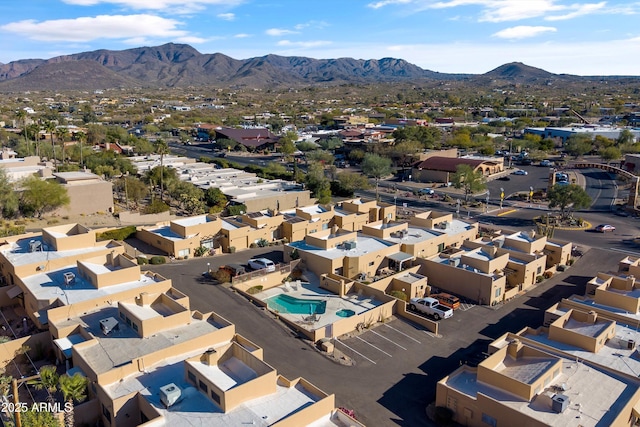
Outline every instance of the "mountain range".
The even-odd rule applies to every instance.
[[[405,82],[468,80],[486,84],[490,82],[533,84],[547,84],[551,81],[585,79],[584,77],[555,74],[520,63],[506,64],[481,75],[440,73],[423,69],[402,59],[389,58],[364,60],[350,58],[328,59],[316,59],[305,57],[288,57],[273,55],[237,60],[220,53],[202,54],[189,45],[170,43],[155,47],[142,47],[118,51],[108,50],[99,50],[55,57],[50,59],[29,59],[0,64],[0,91],[6,92],[32,90],[87,90],[140,87],[156,88],[165,87],[218,86],[281,87],[319,84]]]

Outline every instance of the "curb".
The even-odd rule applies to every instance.
[[[592,224],[586,221],[583,221],[583,225],[580,227],[558,227],[560,226],[553,227],[554,230],[575,231],[581,231],[585,230],[590,229],[592,228]],[[546,225],[545,223],[538,221],[543,217],[537,217],[533,218],[533,220],[536,225]]]

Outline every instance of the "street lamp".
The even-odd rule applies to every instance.
[[[394,207],[397,207],[397,196],[394,196]]]
[[[456,206],[456,213],[458,218],[459,218],[460,206],[461,204],[460,199],[457,199],[456,204],[457,208]]]
[[[486,212],[490,211],[489,210],[489,205],[488,207],[489,203],[490,197],[490,192],[488,189],[486,197]]]
[[[504,196],[505,196],[504,192],[504,188],[500,188],[500,209],[502,209],[503,205]]]

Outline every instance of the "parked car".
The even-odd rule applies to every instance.
[[[460,302],[459,298],[450,294],[446,293],[436,293],[429,296],[438,300],[441,304],[454,310],[458,309],[460,306]]]
[[[512,173],[515,175],[520,175],[524,176],[528,175],[528,172],[524,170],[520,169],[519,169]]]
[[[228,264],[220,267],[219,266],[219,270],[223,270],[228,272],[232,278],[243,274],[246,274],[246,270],[244,266],[240,264]]]
[[[596,225],[595,230],[598,232],[604,233],[608,231],[615,231],[615,226],[608,224],[601,224],[597,226]]]
[[[275,271],[275,263],[267,258],[258,258],[254,259],[250,259],[248,262],[249,267],[254,270],[259,270],[266,269],[267,272],[271,272]]]
[[[539,165],[543,167],[549,167],[553,166],[553,162],[549,160],[542,160]]]
[[[430,316],[437,320],[449,318],[453,316],[453,309],[452,309],[441,304],[437,299],[429,297],[424,298],[411,298],[409,308],[414,311],[417,311]]]
[[[432,195],[436,192],[431,188],[422,188],[419,193],[422,195]]]
[[[510,177],[505,175],[506,176],[503,176],[499,178],[498,179],[498,180],[503,181],[510,181],[511,179]]]

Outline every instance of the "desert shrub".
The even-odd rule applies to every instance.
[[[230,246],[228,249],[229,253],[235,253],[236,251],[236,250],[235,246]]]
[[[256,243],[258,247],[265,247],[269,246],[269,241],[263,238],[260,238]]]
[[[303,271],[300,269],[296,267],[291,273],[290,277],[293,279],[297,280],[301,278],[303,274]]]
[[[567,261],[567,265],[570,266],[576,261],[574,259],[570,259]]]
[[[56,224],[60,222],[57,218],[53,218],[55,219],[51,219],[47,221],[47,225],[52,225]]]
[[[144,265],[148,264],[149,260],[145,257],[141,256],[139,256],[135,259],[137,259],[138,265]]]
[[[146,207],[143,211],[144,214],[153,214],[165,212],[170,210],[170,207],[165,203],[161,201],[156,199],[151,204]]]
[[[544,274],[544,278],[547,279],[551,278],[553,276],[553,272],[551,271],[546,271]]]
[[[215,272],[212,275],[215,280],[221,283],[229,283],[231,280],[231,275],[227,270],[223,269],[220,269]]]
[[[200,257],[206,254],[209,250],[209,249],[203,246],[200,246],[194,250],[194,256],[196,257]]]
[[[292,260],[296,260],[300,258],[299,252],[298,252],[297,248],[295,248],[289,253],[290,257]]]
[[[263,286],[262,285],[258,285],[252,287],[247,290],[247,293],[251,295],[257,294],[263,290]]]
[[[258,247],[257,243],[253,242],[255,243],[251,243],[249,247],[252,248],[256,248]]]
[[[96,237],[98,241],[105,241],[110,240],[123,241],[136,233],[136,226],[129,226],[121,228],[106,231],[102,233],[98,233]]]
[[[161,256],[152,256],[154,257],[150,258],[149,263],[153,265],[162,264],[166,263],[166,261],[165,257]]]
[[[541,276],[537,276],[536,279],[536,283],[539,283],[543,281],[544,279],[544,277],[540,275]]]
[[[389,292],[389,295],[393,297],[406,302],[407,300],[408,302],[408,298],[405,292],[394,290],[393,290]]]

